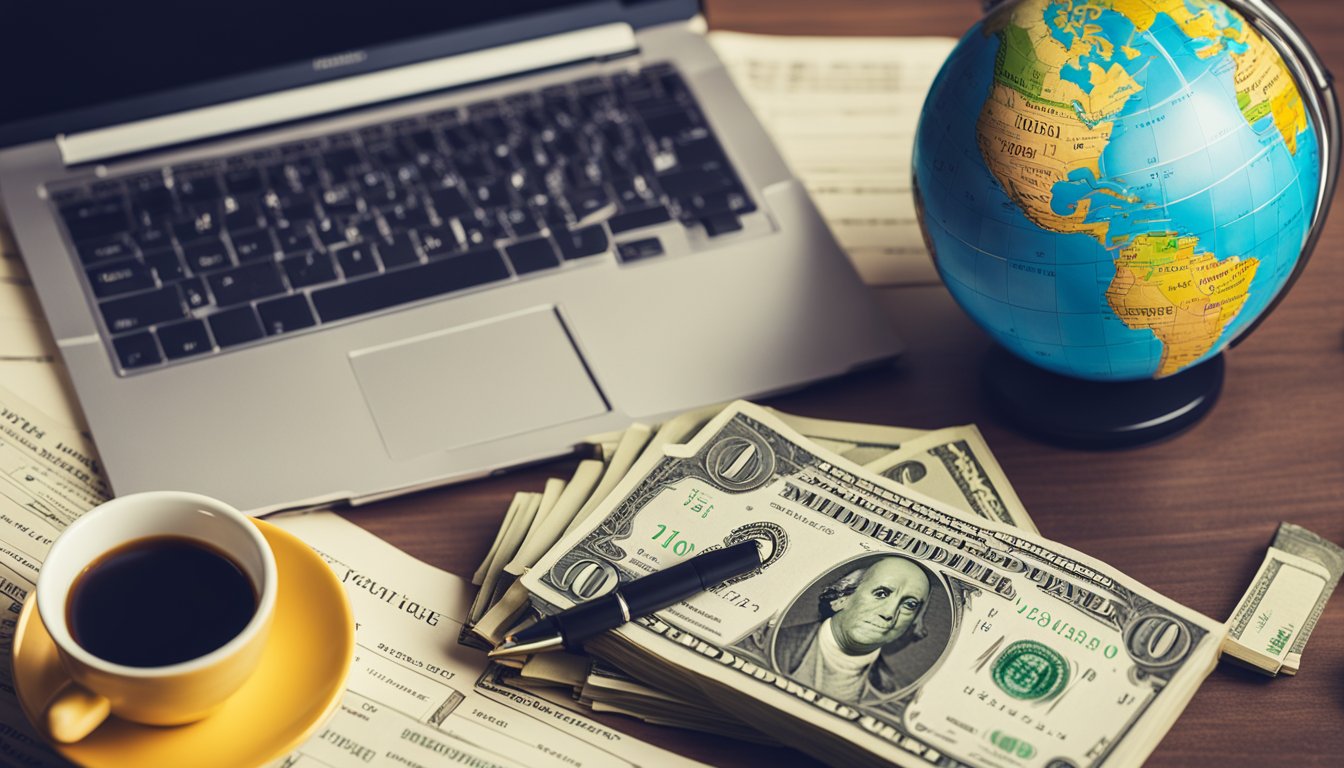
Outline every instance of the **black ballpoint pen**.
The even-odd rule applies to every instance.
[[[762,564],[759,547],[753,539],[723,549],[707,551],[688,560],[623,585],[606,595],[579,604],[541,620],[507,636],[505,643],[488,654],[490,658],[510,657],[563,649],[573,652],[582,652],[582,643],[593,636],[617,627],[635,618],[649,614],[757,568]]]

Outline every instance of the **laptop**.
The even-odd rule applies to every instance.
[[[778,392],[891,358],[900,342],[703,36],[704,23],[696,0],[498,0],[488,3],[158,2],[82,6],[30,3],[7,10],[0,64],[8,85],[0,107],[0,196],[115,492],[186,488],[256,513],[316,504],[356,504],[568,454],[585,436],[720,400]]]

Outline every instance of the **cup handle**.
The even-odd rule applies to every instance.
[[[110,714],[110,702],[107,698],[88,690],[74,682],[70,682],[55,695],[46,707],[45,716],[47,730],[56,741],[63,743],[74,743],[83,739],[95,730]]]

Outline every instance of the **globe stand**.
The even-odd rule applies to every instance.
[[[1027,363],[996,345],[987,356],[984,369],[985,392],[992,407],[1016,428],[1046,442],[1072,448],[1109,449],[1132,447],[1170,436],[1194,424],[1208,412],[1219,396],[1224,375],[1224,363],[1221,355],[1167,378],[1120,382],[1099,382],[1062,376]]]

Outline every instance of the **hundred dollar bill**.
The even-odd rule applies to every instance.
[[[521,579],[545,612],[569,606],[706,550],[754,538],[766,554],[761,569],[590,641],[587,649],[643,681],[685,699],[707,701],[782,741],[836,765],[1095,767],[1138,764],[1152,750],[1215,664],[1224,629],[1218,623],[1163,597],[1097,560],[1025,531],[975,517],[885,479],[816,446],[758,406],[734,402],[685,445],[670,445],[641,461],[580,529],[563,539]]]
[[[1301,654],[1318,619],[1344,572],[1344,549],[1330,541],[1302,527],[1286,522],[1280,524],[1272,544],[1274,548],[1311,560],[1323,566],[1328,571],[1328,577],[1325,585],[1301,630],[1283,661],[1281,672],[1285,674],[1296,674],[1299,667]]]
[[[1237,661],[1269,675],[1277,675],[1286,657],[1302,633],[1329,580],[1330,574],[1325,567],[1311,560],[1270,547],[1258,571],[1228,622],[1228,633],[1224,643],[1224,652]]]
[[[1039,532],[974,424],[935,430],[905,443],[899,449],[864,465],[869,470],[976,516]]]

